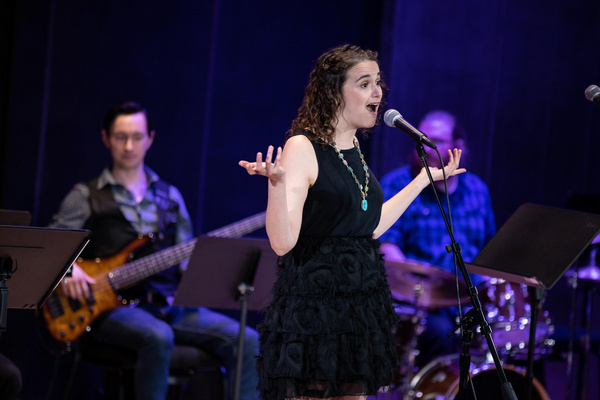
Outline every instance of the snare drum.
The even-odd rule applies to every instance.
[[[523,360],[527,358],[531,318],[531,305],[529,301],[529,292],[526,285],[512,283],[499,279],[493,278],[480,289],[480,297],[484,313],[489,324],[492,329],[492,337],[500,355],[513,359]],[[543,354],[551,353],[553,342],[549,337],[554,333],[554,327],[548,312],[543,310],[540,303],[537,320],[534,353],[537,360]]]
[[[450,355],[437,358],[426,365],[416,374],[411,382],[409,390],[402,400],[454,400],[459,390],[460,380],[459,359],[458,355]],[[471,363],[471,378],[478,399],[493,400],[503,400],[501,389],[501,382],[494,364],[485,364],[477,368]],[[518,367],[507,365],[502,365],[507,379],[512,385],[518,398],[526,399],[527,380],[525,376],[525,371]],[[532,400],[548,400],[549,396],[538,380],[534,378],[532,384]],[[466,398],[474,399],[470,390]]]

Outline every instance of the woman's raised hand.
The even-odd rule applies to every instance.
[[[273,163],[272,161],[274,148],[273,146],[269,146],[264,163],[262,160],[262,153],[258,151],[255,162],[250,162],[243,160],[239,161],[239,165],[247,170],[250,175],[259,175],[266,176],[273,185],[283,181],[285,176],[285,171],[281,166],[282,147],[278,147]]]
[[[466,168],[458,168],[460,163],[460,159],[462,154],[462,150],[456,148],[452,151],[448,149],[449,159],[447,164],[444,168],[445,173],[446,177],[457,175],[466,172]],[[430,170],[432,177],[435,181],[442,180],[444,179],[444,175],[441,168],[431,167]],[[423,172],[425,172],[423,167]]]

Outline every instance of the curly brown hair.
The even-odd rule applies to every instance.
[[[334,128],[337,122],[337,112],[343,105],[342,88],[347,79],[347,71],[362,61],[374,61],[378,63],[377,52],[363,49],[357,46],[347,44],[335,48],[321,55],[317,60],[314,68],[311,72],[309,82],[305,90],[305,95],[297,116],[292,122],[291,126],[287,133],[288,138],[301,130],[309,131],[312,135],[311,140],[332,144],[334,140]],[[380,81],[382,93],[385,93],[386,88],[384,82]],[[377,119],[378,124],[380,117],[380,110]]]

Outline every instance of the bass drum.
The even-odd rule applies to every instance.
[[[420,369],[411,382],[409,391],[402,400],[448,400],[455,399],[458,392],[460,375],[458,355],[448,355],[434,360]],[[471,378],[478,399],[493,400],[503,400],[500,381],[497,371],[494,364],[486,364],[480,367],[474,368],[472,363],[471,372]],[[509,365],[503,365],[506,376],[519,399],[526,399],[527,382],[524,369]],[[549,396],[538,380],[534,378],[532,388],[531,400],[548,400]],[[466,398],[470,400],[474,398],[470,390]]]

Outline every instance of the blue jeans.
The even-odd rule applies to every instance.
[[[100,319],[92,331],[95,338],[100,341],[132,349],[138,351],[138,359],[134,377],[136,398],[147,400],[165,400],[168,389],[169,363],[174,343],[196,346],[222,359],[228,375],[228,396],[232,397],[235,376],[239,330],[239,323],[232,318],[206,308],[138,306],[134,308],[123,307],[112,310]],[[259,399],[256,388],[258,379],[255,367],[255,357],[258,351],[258,335],[256,331],[246,327],[240,393],[240,399],[247,400]]]

